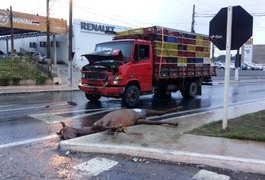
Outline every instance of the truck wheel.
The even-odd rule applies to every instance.
[[[122,98],[123,103],[128,106],[130,107],[134,107],[139,103],[140,97],[140,92],[138,87],[134,85],[131,85],[127,87],[124,94]]]
[[[88,100],[92,102],[96,102],[102,97],[100,95],[92,94],[88,94],[86,93],[85,95]]]
[[[190,82],[186,84],[184,88],[184,89],[181,90],[181,93],[184,98],[194,98],[196,96],[198,88],[196,83],[194,82]]]

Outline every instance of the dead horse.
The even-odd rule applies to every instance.
[[[138,109],[121,109],[110,112],[97,121],[91,126],[80,128],[74,128],[66,126],[64,122],[59,122],[63,125],[62,129],[56,133],[61,136],[62,139],[69,139],[77,137],[95,133],[99,132],[106,131],[106,130],[110,132],[110,134],[116,134],[119,132],[127,132],[126,128],[132,126],[141,124],[156,125],[168,124],[169,125],[178,126],[178,123],[176,122],[160,121],[156,121],[146,120],[147,117],[152,116],[160,116],[171,113],[180,111],[182,108],[180,105],[180,107],[168,109],[169,110],[160,111],[156,110]]]

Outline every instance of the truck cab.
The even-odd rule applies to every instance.
[[[82,68],[82,77],[79,86],[80,90],[84,91],[87,99],[91,101],[98,101],[101,96],[109,97],[122,98],[125,105],[134,106],[139,102],[140,94],[152,92],[153,66],[153,58],[152,45],[150,41],[133,39],[128,39],[124,40],[116,40],[97,44],[93,53],[82,55],[86,57],[89,63]]]

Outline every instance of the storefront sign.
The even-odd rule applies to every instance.
[[[101,33],[110,32],[114,32],[115,27],[113,26],[100,24],[90,23],[84,22],[80,22],[81,30],[82,31],[86,31],[97,32]]]
[[[14,12],[13,10],[13,28],[18,29],[22,29],[35,31],[46,32],[47,24],[47,22],[46,17],[37,15],[21,13],[22,12]],[[53,18],[49,18],[50,24],[50,32],[53,33],[67,33],[67,24],[66,20],[64,20]],[[0,9],[0,27],[5,27],[10,28],[10,11]]]

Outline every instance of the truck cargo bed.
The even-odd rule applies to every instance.
[[[155,79],[174,78],[197,77],[206,76],[206,77],[214,75],[214,71],[211,65],[210,52],[210,42],[208,36],[200,34],[192,33],[187,32],[173,29],[165,28],[157,26],[142,28],[125,31],[117,33],[115,39],[142,39],[151,41],[153,45],[154,77]]]

